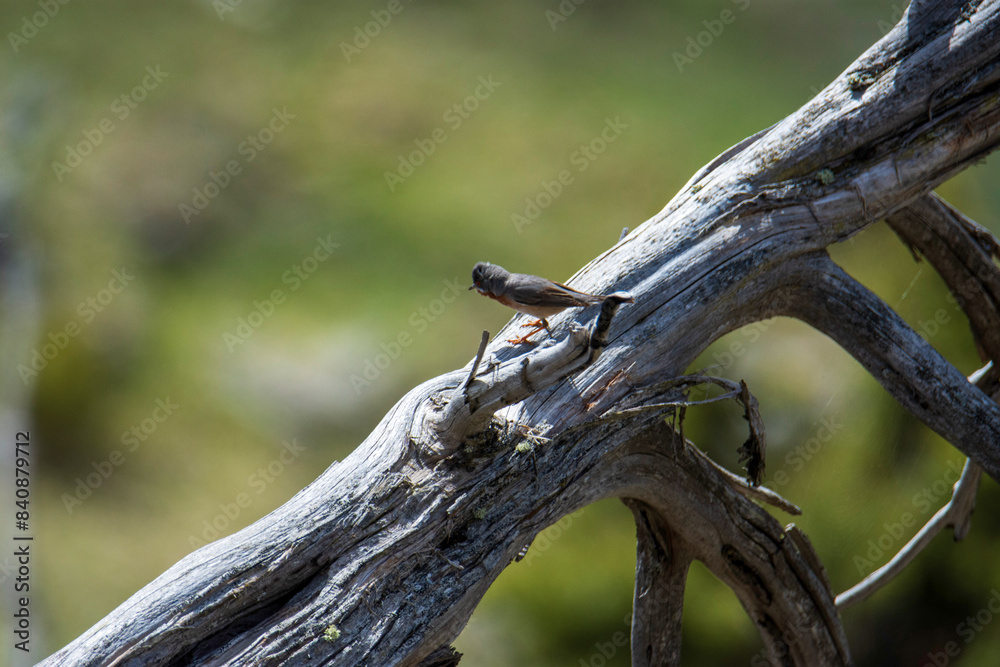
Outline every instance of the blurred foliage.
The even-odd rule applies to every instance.
[[[791,112],[837,75],[898,17],[899,6],[888,2],[649,2],[568,1],[311,3],[258,0],[194,0],[176,3],[70,2],[0,59],[4,190],[13,192],[17,213],[5,246],[27,253],[39,294],[34,332],[3,364],[6,379],[74,322],[80,330],[26,385],[30,426],[39,455],[34,489],[36,541],[34,612],[44,655],[74,638],[200,543],[246,526],[278,506],[357,445],[399,397],[415,383],[467,363],[483,328],[497,332],[509,313],[464,291],[472,263],[482,259],[561,280],[660,209],[693,172],[724,149]],[[691,367],[749,382],[769,428],[768,484],[806,510],[796,521],[811,536],[838,592],[853,584],[900,546],[893,528],[907,512],[923,523],[947,498],[949,469],[963,457],[902,411],[864,371],[832,342],[797,322],[773,319],[732,333],[713,344]],[[620,503],[605,501],[564,520],[541,535],[526,563],[511,566],[492,587],[457,644],[470,665],[627,665],[628,649],[616,644],[630,610],[635,537],[630,514]],[[1000,583],[996,562],[1000,503],[995,482],[986,479],[968,540],[958,545],[944,535],[884,592],[843,614],[858,665],[924,665],[951,640],[962,648],[962,664],[1000,663],[1000,632],[988,623],[969,637],[966,618],[984,610]],[[936,275],[880,224],[832,250],[835,259],[893,306],[965,373],[978,365],[965,320]],[[760,639],[731,592],[696,564],[686,593],[685,664],[759,664]],[[946,198],[997,233],[1000,173],[995,158],[939,188]],[[732,405],[689,410],[688,435],[733,469],[744,426]],[[23,2],[0,5],[0,25],[20,35],[39,5]],[[579,150],[616,119],[625,127],[600,155],[582,159]],[[385,178],[424,145],[412,173],[390,187]],[[565,169],[573,178],[551,202],[537,196]],[[530,224],[516,228],[511,215],[525,215],[530,201],[546,202]],[[134,277],[120,290],[112,272]],[[552,24],[560,7],[574,11]]]

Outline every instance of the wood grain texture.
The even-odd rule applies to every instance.
[[[645,389],[680,374],[712,340],[747,323],[780,313],[798,317],[829,335],[864,365],[899,402],[1000,481],[1000,411],[884,304],[830,261],[824,249],[903,209],[998,146],[1000,132],[1000,2],[915,2],[897,26],[803,108],[709,164],[659,213],[584,267],[569,284],[595,294],[626,290],[636,299],[611,318],[603,355],[591,356],[586,332],[553,347],[528,351],[505,343],[525,319],[519,315],[491,341],[465,404],[450,404],[472,366],[427,381],[406,394],[356,450],[285,504],[250,527],[191,553],[42,665],[417,665],[426,660],[456,660],[444,648],[459,634],[488,587],[537,533],[569,513],[605,497],[627,498],[637,520],[639,542],[633,665],[677,664],[683,573],[696,558],[732,589],[760,631],[769,659],[775,664],[840,665],[852,660],[825,575],[801,536],[794,538],[663,422],[669,411],[631,409],[670,398]],[[562,340],[571,321],[587,327],[598,314],[594,307],[554,315],[550,322]]]

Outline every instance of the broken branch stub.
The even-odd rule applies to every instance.
[[[760,633],[768,659],[775,664],[844,665],[851,660],[826,576],[805,537],[787,531],[663,421],[668,411],[641,408],[670,396],[645,391],[665,379],[680,376],[714,339],[763,317],[783,313],[809,323],[849,351],[904,407],[966,454],[994,479],[1000,479],[1000,407],[933,350],[888,306],[831,262],[825,248],[892,214],[998,147],[1000,133],[1000,0],[956,1],[911,2],[899,24],[805,106],[772,127],[744,141],[704,168],[663,210],[579,271],[572,284],[593,294],[628,289],[636,303],[614,316],[614,334],[571,327],[594,315],[588,308],[557,314],[549,323],[570,333],[554,344],[529,351],[501,344],[485,350],[479,365],[429,380],[406,394],[352,454],[254,525],[191,553],[42,665],[337,665],[418,665],[426,658],[453,664],[454,655],[441,649],[457,637],[490,585],[534,536],[566,514],[605,497],[627,498],[641,526],[632,660],[673,664],[678,654],[677,614],[685,561],[698,559],[733,590]],[[493,431],[490,419],[503,407],[505,420],[552,438],[521,451],[511,442],[466,456],[461,445],[472,433]],[[511,336],[517,317],[496,338]],[[984,348],[993,345],[980,327]]]
[[[466,438],[483,430],[489,423],[497,410],[516,403],[572,374],[580,371],[596,361],[607,346],[611,323],[621,304],[632,302],[632,296],[620,292],[605,296],[598,316],[589,330],[573,325],[566,336],[552,344],[547,344],[504,362],[476,377],[476,373],[485,352],[486,332],[468,377],[449,397],[442,409],[433,416],[433,436],[425,441],[425,450],[433,461],[444,458],[455,452]]]
[[[748,485],[755,487],[761,483],[765,469],[766,441],[765,427],[756,398],[751,393],[744,379],[738,383],[730,379],[699,374],[675,377],[648,387],[641,388],[621,401],[622,408],[617,412],[660,410],[674,407],[673,418],[681,437],[684,437],[683,425],[687,407],[733,399],[744,408],[743,418],[748,422],[749,430],[748,438],[738,449],[740,462],[745,464]],[[724,394],[691,401],[689,394],[695,388],[705,384],[718,386],[727,390]]]

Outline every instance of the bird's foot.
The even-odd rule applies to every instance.
[[[508,342],[514,344],[519,344],[533,342],[528,339],[540,330],[548,330],[548,326],[546,321],[540,319],[533,322],[526,323],[521,325],[523,327],[533,327],[533,330],[520,337],[506,340]]]
[[[536,342],[529,340],[531,336],[538,332],[537,331],[533,331],[525,335],[517,338],[507,339],[507,342],[516,345],[526,343],[530,343],[534,344]]]

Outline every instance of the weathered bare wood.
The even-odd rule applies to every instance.
[[[568,311],[551,319],[557,344],[529,351],[504,342],[523,319],[516,317],[490,344],[482,357],[490,361],[458,399],[455,390],[471,375],[471,366],[430,380],[407,393],[356,451],[258,523],[190,554],[43,665],[417,665],[456,638],[489,585],[537,533],[566,514],[602,498],[621,497],[649,521],[640,526],[640,571],[633,655],[635,665],[676,662],[679,595],[685,559],[698,559],[733,590],[759,630],[771,662],[807,665],[850,664],[847,644],[825,573],[804,536],[787,532],[662,421],[671,410],[626,410],[672,399],[649,388],[680,374],[710,342],[741,325],[784,311],[825,331],[859,360],[902,404],[1000,481],[1000,407],[971,385],[886,306],[828,260],[824,248],[903,208],[999,145],[1000,128],[1000,0],[912,2],[900,24],[801,110],[714,160],[661,211],[573,277],[573,286],[600,294],[626,289],[636,300],[613,317],[604,312],[602,337],[578,327],[595,322],[596,308]],[[653,572],[663,552],[678,566],[664,576]],[[652,614],[663,614],[667,623],[657,630]],[[523,436],[541,432],[551,441]]]
[[[434,409],[426,411],[427,429],[434,431],[434,435],[424,441],[425,448],[431,455],[431,460],[437,460],[451,455],[469,437],[483,430],[498,409],[516,403],[573,373],[579,372],[595,361],[608,343],[608,335],[613,317],[624,302],[632,300],[626,293],[613,293],[601,303],[600,313],[589,330],[573,326],[566,337],[556,343],[550,339],[541,347],[506,363],[499,363],[493,380],[464,383],[451,394],[441,410]],[[472,378],[486,348],[481,345],[468,378]]]
[[[942,277],[968,318],[975,337],[985,357],[1000,363],[1000,273],[990,257],[996,248],[983,248],[981,228],[936,195],[932,193],[915,200],[885,220],[903,240],[926,257]]]
[[[675,408],[673,418],[682,438],[685,409],[690,406],[701,405],[728,400],[733,400],[742,405],[749,428],[749,437],[738,450],[742,462],[746,463],[747,485],[733,485],[735,489],[747,496],[768,502],[784,509],[793,508],[790,513],[797,514],[799,510],[773,492],[765,491],[755,494],[755,489],[760,483],[763,475],[766,440],[763,421],[756,398],[751,394],[745,381],[736,382],[725,378],[697,374],[679,376],[658,384],[645,387],[623,403],[621,411],[661,410],[666,407]],[[703,385],[716,386],[726,389],[726,393],[697,400],[690,400],[689,392]],[[669,396],[669,400],[648,403],[651,396],[661,394]],[[719,472],[728,477],[733,476],[719,466]],[[637,402],[641,407],[630,407]]]
[[[622,476],[633,487],[623,496],[636,500],[628,506],[644,513],[636,518],[640,537],[639,564],[647,569],[637,579],[636,597],[640,599],[633,617],[633,664],[670,664],[678,658],[682,582],[692,557],[702,561],[714,575],[731,587],[760,631],[772,658],[803,664],[851,664],[843,633],[831,595],[823,583],[823,575],[817,572],[774,518],[734,491],[702,453],[676,435],[658,419],[631,441],[627,449],[645,453],[627,464],[641,466]],[[730,514],[734,524],[719,534],[714,519],[720,513]],[[666,558],[665,570],[656,573],[656,563]],[[646,611],[662,611],[666,616],[642,616]],[[643,656],[652,656],[651,662],[642,663]]]
[[[882,386],[908,410],[965,454],[978,462],[997,480],[1000,469],[1000,411],[996,402],[966,378],[878,297],[854,280],[822,253],[799,258],[784,265],[785,287],[779,288],[782,300],[783,313],[800,319],[826,334],[857,359]]]
[[[839,610],[863,601],[885,586],[907,566],[933,539],[937,534],[946,529],[952,529],[955,541],[963,541],[969,530],[982,470],[977,464],[967,459],[960,477],[953,486],[952,497],[886,564],[871,573],[856,585],[837,596],[836,601]],[[1000,388],[992,361],[986,366],[970,376],[969,380],[990,395],[994,401],[1000,401]]]
[[[897,554],[884,565],[871,573],[860,583],[837,596],[836,601],[838,609],[843,609],[865,600],[899,574],[931,541],[938,533],[947,528],[955,529],[956,540],[961,539],[960,534],[967,529],[969,519],[975,504],[975,497],[982,471],[977,464],[967,459],[959,480],[955,483],[952,497],[906,544]]]
[[[435,651],[420,663],[419,667],[454,667],[459,664],[462,654],[458,652],[451,646],[445,646]]]
[[[627,498],[624,503],[633,511],[637,529],[637,560],[631,636],[632,664],[644,667],[680,665],[681,633],[684,589],[691,557],[673,537],[668,524],[651,507]]]

